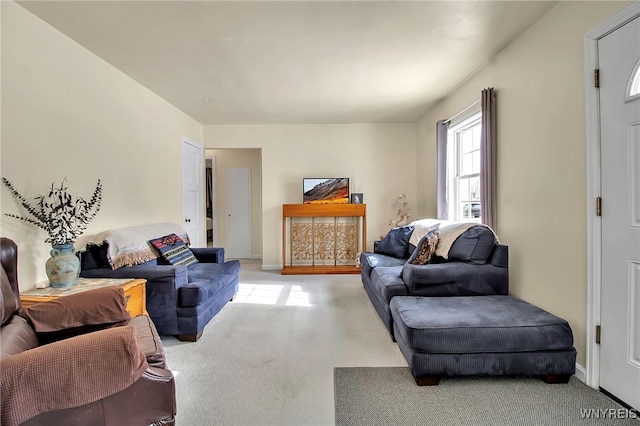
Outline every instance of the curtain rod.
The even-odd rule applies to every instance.
[[[444,123],[447,124],[448,124],[456,118],[463,114],[467,111],[475,106],[480,103],[480,99],[478,99],[450,118],[445,120]]]

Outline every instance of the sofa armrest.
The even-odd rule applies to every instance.
[[[497,267],[508,268],[508,246],[499,244],[497,244],[494,248],[489,259],[489,263]]]
[[[450,262],[421,265],[406,264],[402,271],[402,278],[408,290],[408,295],[423,296],[459,296],[482,295],[508,295],[508,269],[487,264],[480,265],[454,261]]]
[[[218,247],[212,248],[190,248],[196,258],[199,262],[208,263],[224,263],[225,261],[224,256],[225,258],[224,248]]]
[[[138,345],[136,328],[130,326],[123,326],[95,332],[42,346],[3,359],[0,363],[2,372],[1,391],[2,395],[0,421],[5,426],[17,425],[43,412],[80,406],[101,399],[125,389],[142,377],[148,367],[145,357]]]

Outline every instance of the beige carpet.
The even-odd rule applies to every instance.
[[[267,425],[335,425],[333,369],[339,366],[406,366],[406,362],[371,305],[357,275],[284,276],[277,271],[260,271],[259,263],[242,260],[240,290],[234,302],[228,304],[205,328],[202,338],[196,343],[180,342],[173,338],[163,338],[168,365],[176,374],[177,398],[177,426],[229,425],[234,426]]]
[[[635,413],[625,409],[607,397],[572,377],[569,383],[550,385],[537,378],[505,378],[497,377],[443,379],[439,386],[419,387],[415,383],[407,367],[390,368],[335,368],[336,425],[354,425],[397,425],[470,425],[548,426],[595,425],[640,425]]]

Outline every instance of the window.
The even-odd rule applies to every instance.
[[[448,192],[447,190],[449,220],[467,222],[481,222],[480,179],[481,112],[479,111],[469,117],[450,126],[448,136],[448,168]]]
[[[474,102],[452,118],[436,121],[437,185],[437,218],[452,221],[482,223],[495,228],[496,216],[496,161],[497,157],[496,118],[496,91],[492,88],[482,89],[481,100]]]
[[[628,87],[626,99],[628,101],[640,98],[640,59],[635,67],[633,72],[632,72],[630,80],[628,84]]]

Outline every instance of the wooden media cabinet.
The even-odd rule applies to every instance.
[[[356,266],[356,256],[366,248],[366,204],[283,204],[282,209],[282,274],[359,274],[361,269]]]

